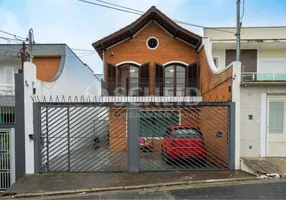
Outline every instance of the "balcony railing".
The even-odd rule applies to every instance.
[[[151,82],[149,79],[127,78],[121,79],[108,79],[106,82],[102,80],[102,96],[197,96],[198,90],[198,84],[197,79],[186,79],[182,80],[182,79],[175,81],[171,78],[159,79],[155,79]],[[153,82],[153,84],[150,83]]]
[[[286,73],[266,73],[248,72],[242,72],[241,76],[242,82],[286,82]]]
[[[15,95],[15,85],[13,84],[0,84],[0,95]]]

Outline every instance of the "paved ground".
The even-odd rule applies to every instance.
[[[277,173],[281,175],[282,177],[286,177],[286,158],[242,158],[244,162],[244,164],[250,168],[250,169],[256,173],[270,173]]]
[[[93,145],[87,145],[86,147],[71,151],[70,154],[65,153],[60,155],[55,156],[57,151],[66,151],[64,150],[60,150],[61,146],[54,149],[50,153],[49,162],[47,161],[47,157],[44,157],[42,165],[43,172],[65,172],[70,170],[72,172],[82,172],[105,171],[127,171],[127,152],[121,151],[110,151],[109,146],[106,144],[97,149],[93,149]],[[192,162],[190,159],[185,159],[177,160],[168,165],[162,156],[161,152],[156,152],[148,151],[146,152],[140,152],[140,170],[145,171],[159,171],[170,170],[193,169],[223,169],[226,167],[221,164],[217,163],[210,163],[206,161],[206,163],[196,160]],[[45,163],[50,163],[48,165]]]
[[[81,194],[68,196],[56,197],[50,197],[34,198],[41,200],[50,200],[54,199],[63,200],[84,200],[107,199],[112,199],[116,200],[123,199],[164,199],[168,200],[181,199],[286,199],[286,181],[284,180],[283,182],[279,181],[270,183],[266,181],[258,183],[247,184],[233,185],[229,185],[209,187],[193,188],[184,189],[184,188],[159,191],[149,191],[145,192],[139,191],[126,192],[116,193],[92,194]]]
[[[75,173],[59,174],[27,175],[22,178],[10,187],[7,192],[11,194],[46,192],[68,190],[111,187],[148,184],[165,183],[175,182],[182,181],[195,181],[200,180],[221,179],[251,177],[253,176],[240,171],[182,171],[178,172],[174,171],[172,172],[152,172],[130,173]]]

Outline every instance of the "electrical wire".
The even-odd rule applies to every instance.
[[[83,49],[71,48],[72,50],[77,51],[81,51],[90,52],[94,52],[96,50]]]
[[[128,13],[132,14],[141,15],[145,12],[128,7],[123,6],[116,4],[111,3],[106,1],[99,0],[95,0],[109,5],[112,5],[120,8],[118,8],[113,7],[104,5],[89,1],[83,0],[77,0],[84,3],[90,4],[107,8],[111,9]],[[172,19],[173,21],[177,23],[186,25],[201,28],[206,28],[218,31],[225,32],[233,34],[235,34],[235,32],[224,30],[216,28],[211,27],[207,27],[200,25],[193,24],[191,23],[185,22],[178,20]],[[123,9],[119,9],[121,8],[125,8]]]
[[[0,30],[0,32],[1,32],[8,35],[12,36],[16,39],[21,38],[24,40],[28,39],[20,36],[18,36],[16,35],[8,32],[6,31]]]
[[[240,20],[241,22],[243,18],[245,13],[245,0],[243,0],[242,7],[242,14],[240,18]]]
[[[128,7],[123,6],[116,4],[111,3],[106,1],[100,0],[94,0],[96,1],[110,5],[125,9],[126,9],[137,12],[143,14],[144,14],[144,12],[139,10],[138,10]]]

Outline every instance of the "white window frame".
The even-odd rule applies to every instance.
[[[267,96],[266,107],[266,125],[265,130],[266,128],[265,135],[266,133],[265,141],[264,146],[265,144],[265,148],[266,149],[261,149],[262,152],[264,150],[265,152],[264,156],[267,157],[278,157],[275,155],[269,155],[269,124],[269,103],[272,102],[278,101],[282,101],[286,102],[286,96],[282,95],[280,96],[276,96],[270,95],[272,96]],[[286,117],[284,120],[284,124],[286,124]],[[284,129],[284,135],[286,134]],[[286,107],[284,107],[284,111],[286,108]],[[285,127],[284,128],[285,130]]]
[[[4,79],[4,84],[11,85],[15,84],[14,83],[14,75],[15,71],[14,67],[4,67],[4,76],[3,81]],[[7,82],[7,77],[6,79],[7,75],[6,77],[7,72],[6,71],[8,70],[12,70],[12,82]]]
[[[217,68],[219,68],[219,57],[217,56],[213,56],[213,60],[216,67]],[[214,60],[216,60],[216,64],[215,61]]]

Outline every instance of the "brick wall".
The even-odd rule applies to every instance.
[[[61,59],[61,57],[59,56],[57,57],[35,57],[33,58],[33,62],[37,67],[36,73],[38,79],[42,81],[49,82],[52,80],[58,71],[60,65]]]
[[[114,108],[110,108],[109,113],[109,145],[110,151],[126,151],[127,149],[127,138],[126,136],[127,132],[126,109],[124,108],[116,107],[112,107]]]
[[[231,101],[231,93],[229,89],[229,88],[232,84],[232,67],[229,68],[222,73],[218,74],[214,74],[210,69],[208,65],[205,53],[204,48],[202,48],[199,53],[200,69],[200,88],[203,98],[204,101]]]
[[[195,48],[179,40],[174,38],[161,28],[155,23],[151,23],[146,27],[133,38],[122,43],[107,50],[104,54],[104,59],[105,63],[109,63],[114,65],[122,62],[129,61],[133,61],[142,64],[150,62],[150,93],[154,95],[154,82],[155,74],[154,63],[156,62],[162,64],[172,61],[181,61],[190,64],[199,61],[199,55]],[[147,48],[146,43],[147,39],[152,36],[158,38],[159,42],[159,47],[155,50],[151,50]],[[104,79],[107,80],[107,68],[105,64]],[[115,56],[111,56],[111,52],[113,52]]]

